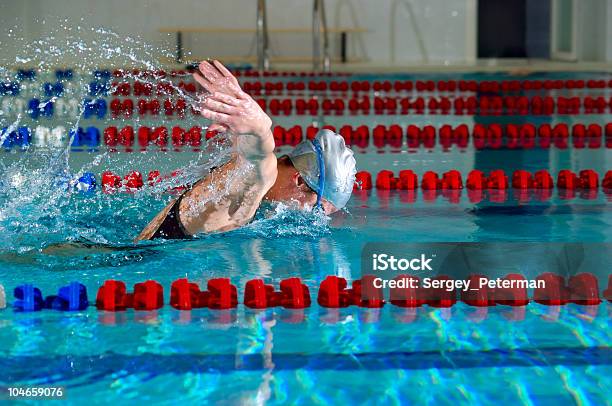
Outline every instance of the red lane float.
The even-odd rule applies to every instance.
[[[598,280],[593,274],[587,273],[579,273],[581,274],[571,276],[568,283],[568,287],[570,294],[570,302],[578,304],[591,306],[600,304],[601,300],[599,296],[599,291]]]
[[[544,170],[538,170],[534,175],[533,183],[533,187],[537,189],[552,189],[554,186],[554,182],[552,177],[548,171]]]
[[[399,173],[399,181],[397,182],[397,186],[399,190],[414,190],[418,188],[418,179],[416,174],[411,170],[401,170]]]
[[[356,173],[356,181],[354,185],[354,190],[368,190],[372,189],[372,177],[370,173],[366,171],[360,171]]]
[[[119,130],[115,127],[109,127],[104,130],[104,143],[110,147],[114,148],[120,145],[128,149],[135,145],[135,137],[141,149],[145,149],[150,145],[155,145],[161,148],[165,148],[168,144],[168,138],[170,138],[174,147],[178,149],[184,146],[189,146],[193,149],[197,149],[201,146],[202,140],[201,127],[195,126],[188,129],[184,129],[178,126],[172,127],[170,136],[168,129],[164,126],[153,128],[143,126],[138,128],[136,138],[133,127],[127,126]]]
[[[311,305],[311,300],[309,290],[307,286],[301,282],[300,278],[291,278],[280,281],[280,305],[286,308],[293,309],[300,309],[308,307]]]
[[[201,291],[197,284],[189,282],[185,278],[174,281],[171,288],[171,298],[170,303],[172,307],[181,310],[188,310],[207,307],[213,309],[228,309],[237,307],[237,290],[235,286],[230,283],[229,279],[225,278],[219,278],[208,280],[207,291]]]
[[[226,309],[235,308],[237,305],[237,290],[235,286],[231,284],[230,280],[227,278],[216,278],[208,281],[207,286],[207,293],[205,293],[207,300],[207,307],[214,309]]]
[[[512,173],[512,180],[510,184],[506,173],[502,170],[492,170],[487,177],[481,170],[472,170],[468,174],[465,185],[470,190],[494,189],[499,190],[505,190],[511,187],[517,189],[552,189],[554,185],[553,178],[547,170],[540,170],[534,173],[524,170],[517,170]],[[395,177],[394,171],[382,170],[376,176],[375,188],[381,190],[415,190],[418,186],[417,175],[411,170],[401,170],[398,177]],[[579,176],[569,170],[562,170],[558,173],[556,185],[560,189],[582,189],[586,190],[599,188],[599,176],[593,169],[581,170]],[[422,190],[454,190],[463,189],[464,185],[460,172],[456,170],[451,170],[443,173],[441,178],[435,171],[428,171],[423,174],[420,185]],[[359,171],[356,176],[357,182],[354,190],[368,190],[372,188],[371,174],[366,171]],[[602,188],[612,187],[612,171],[608,171],[602,183]]]
[[[452,307],[457,301],[457,293],[455,289],[448,289],[444,287],[432,287],[428,288],[421,288],[420,292],[426,304],[432,307],[441,308],[445,308]],[[451,280],[453,279],[446,275],[438,275],[431,279],[442,282]]]
[[[142,188],[144,184],[141,172],[133,171],[129,173],[124,177],[124,183],[125,187],[129,190],[134,190]]]
[[[374,283],[375,275],[365,275],[360,279],[353,281],[352,288],[347,290],[347,282],[344,278],[340,278],[336,276],[328,276],[321,283],[318,294],[317,301],[319,305],[323,307],[336,308],[346,307],[350,305],[355,305],[360,307],[375,308],[383,307],[385,302],[382,289],[375,287]]]
[[[605,189],[612,189],[612,170],[608,170],[605,175],[604,179],[602,183],[602,187]]]
[[[524,275],[516,274],[508,274],[502,279],[510,282],[510,287],[506,288],[499,288],[495,289],[495,300],[496,304],[512,306],[524,306],[528,304],[530,300],[527,294],[526,288],[518,286],[512,288],[512,281],[525,281]]]
[[[149,280],[142,283],[137,283],[134,285],[133,302],[133,306],[134,310],[140,310],[149,311],[158,309],[163,307],[163,288],[157,281]]]
[[[385,302],[382,289],[376,287],[374,281],[376,277],[375,275],[365,275],[360,279],[353,281],[351,294],[352,296],[352,303],[360,307],[373,308],[379,308],[384,306]]]
[[[360,171],[356,173],[356,179],[353,190],[370,190],[374,187],[379,190],[395,190],[414,191],[420,187],[423,191],[431,191],[435,192],[439,190],[444,192],[459,191],[466,187],[471,201],[477,201],[475,192],[489,190],[494,201],[498,193],[504,193],[499,197],[505,200],[505,191],[510,188],[517,190],[523,190],[550,191],[556,184],[548,170],[540,170],[534,173],[524,170],[516,170],[512,174],[510,183],[504,170],[493,170],[487,175],[478,169],[470,171],[464,183],[461,173],[456,170],[447,171],[440,176],[435,171],[428,171],[423,174],[419,184],[418,175],[411,170],[401,170],[396,178],[394,171],[382,170],[377,173],[375,183],[373,183],[371,174],[366,171]],[[597,191],[599,187],[599,175],[593,170],[588,169],[580,171],[579,176],[569,170],[562,170],[558,173],[556,185],[559,190],[572,191],[576,190],[591,191]],[[143,175],[137,171],[132,171],[122,177],[110,171],[106,171],[101,174],[102,189],[104,193],[111,193],[119,191],[133,192],[144,187]],[[179,172],[174,172],[170,175],[162,177],[160,171],[154,170],[149,172],[147,179],[147,185],[154,186],[165,178],[177,176]],[[608,171],[600,185],[606,193],[612,192],[612,171]]]
[[[420,286],[420,277],[410,275],[402,274],[395,277],[394,279],[397,283],[401,280],[411,280],[415,281],[414,285],[410,285],[401,287],[396,286],[391,288],[389,293],[390,301],[393,305],[400,307],[411,308],[419,307],[427,303],[417,287]]]
[[[106,171],[101,174],[102,188],[104,193],[111,193],[120,189],[122,185],[122,178],[119,176],[109,171]]]
[[[275,97],[267,99],[259,97],[259,92],[252,93],[263,110],[274,116],[304,115],[317,116],[321,114],[341,116],[347,114],[351,115],[360,114],[366,115],[372,113],[377,115],[404,114],[479,115],[483,116],[516,115],[551,115],[608,114],[612,109],[612,98],[587,96],[557,97],[535,95],[530,97],[509,95],[503,97],[486,95],[474,96],[458,96],[451,98],[446,96],[410,97],[374,95],[355,93],[350,98],[340,97],[331,94],[321,95],[312,94],[285,98]],[[112,119],[120,119],[133,116],[135,108],[140,116],[148,115],[155,116],[162,115],[184,118],[188,111],[193,115],[199,115],[199,108],[194,104],[188,105],[185,98],[162,98],[173,94],[165,91],[157,94],[160,99],[124,99],[114,98],[109,104]]]
[[[346,279],[332,275],[326,277],[320,284],[317,296],[317,303],[324,308],[342,308],[350,306],[369,308],[380,308],[384,306],[387,293],[390,304],[405,308],[414,308],[426,305],[438,308],[446,308],[454,306],[458,299],[471,306],[482,307],[505,305],[518,307],[527,305],[530,301],[549,306],[558,306],[570,303],[586,306],[598,306],[603,299],[612,301],[612,274],[608,278],[608,287],[600,296],[598,280],[592,273],[582,273],[571,276],[567,283],[563,276],[547,272],[536,277],[537,286],[533,291],[533,297],[528,297],[525,276],[518,274],[508,274],[492,287],[490,278],[483,275],[469,275],[470,286],[478,287],[460,293],[459,298],[451,277],[443,275],[434,276],[430,287],[422,287],[420,278],[412,275],[396,275],[386,294],[375,275],[366,275],[354,281],[349,289]],[[215,278],[207,281],[207,291],[201,291],[197,284],[183,278],[174,281],[171,286],[170,306],[179,310],[189,310],[203,308],[222,310],[235,308],[238,304],[236,288],[228,278]],[[124,281],[108,280],[97,290],[96,305],[97,309],[112,312],[130,309],[145,311],[156,310],[164,306],[163,288],[158,282],[151,280],[134,285],[133,293],[128,293]],[[281,280],[279,292],[261,279],[250,280],[245,284],[243,304],[249,308],[262,309],[280,306],[290,309],[303,309],[311,306],[309,289],[298,277]]]
[[[208,299],[206,292],[202,292],[196,283],[191,283],[185,278],[181,278],[173,282],[171,286],[171,290],[170,305],[175,308],[181,310],[191,310],[197,308],[207,307]]]
[[[266,285],[263,280],[257,279],[257,280],[249,280],[245,286],[244,297],[244,302],[245,306],[256,309],[261,309],[271,307],[277,307],[280,303],[280,295],[274,289],[273,285]]]
[[[527,80],[521,81],[515,80],[493,81],[458,80],[440,80],[436,82],[432,80],[419,80],[414,82],[409,80],[383,81],[362,81],[333,80],[328,83],[320,80],[279,82],[263,81],[243,81],[242,85],[246,91],[262,92],[280,92],[285,89],[289,91],[303,91],[307,89],[311,92],[324,92],[328,90],[342,92],[351,91],[356,93],[373,91],[380,93],[409,91],[424,92],[470,92],[493,93],[541,90],[580,89],[586,88],[591,89],[606,89],[606,80],[601,79],[581,80],[570,80]],[[307,76],[304,74],[290,73],[290,76]],[[608,87],[612,87],[612,81],[608,81]],[[259,75],[268,77],[273,75],[269,74]]]
[[[361,93],[373,91],[377,94],[409,92],[437,92],[441,93],[470,92],[491,96],[524,91],[558,90],[565,89],[599,89],[612,88],[612,80],[600,79],[578,80],[508,80],[498,81],[452,80],[396,80],[392,82],[388,80],[345,80],[341,78],[346,74],[335,73],[331,80],[305,79],[314,75],[312,73],[298,72],[260,72],[251,71],[245,72],[237,71],[233,73],[238,77],[255,78],[292,77],[288,80],[257,80],[241,79],[241,85],[245,91],[251,94],[288,94],[309,92],[314,94],[327,93]],[[126,78],[131,76],[135,79],[132,86],[128,81],[113,81],[110,93],[115,96],[135,96],[168,95],[180,90],[190,93],[196,92],[196,83],[190,80],[184,81],[187,74],[184,70],[167,73],[163,71],[134,70],[130,72],[116,69],[112,74],[117,78]],[[147,79],[164,80],[156,85],[151,84]],[[319,74],[320,77],[332,76],[328,74]]]
[[[374,146],[381,149],[387,146],[400,149],[404,144],[404,138],[408,148],[434,148],[437,142],[445,151],[455,145],[460,148],[468,148],[471,134],[473,144],[476,149],[490,148],[529,149],[536,147],[545,148],[555,147],[566,150],[570,145],[577,149],[589,148],[594,150],[603,146],[602,138],[605,132],[605,148],[612,148],[612,123],[605,124],[605,129],[598,124],[574,124],[571,129],[564,123],[558,123],[553,127],[549,124],[543,124],[537,127],[529,123],[520,125],[510,124],[505,126],[494,123],[487,125],[475,124],[471,131],[465,123],[455,127],[445,124],[438,129],[431,125],[426,125],[421,128],[415,125],[408,125],[405,129],[395,123],[389,126],[378,125],[371,130],[366,124],[356,127],[349,125],[340,126],[339,132],[347,145],[362,148],[368,148],[371,134]],[[201,127],[195,126],[188,130],[176,125],[170,131],[164,126],[153,128],[143,126],[135,130],[131,125],[120,129],[112,126],[104,130],[104,143],[112,148],[123,145],[127,149],[133,147],[135,137],[140,147],[145,148],[151,144],[164,148],[170,138],[174,147],[190,146],[195,149],[201,145]],[[298,125],[288,128],[278,125],[272,130],[277,148],[287,145],[294,146],[301,142],[305,133],[308,139],[312,139],[321,128],[312,124],[304,129]],[[207,133],[205,139],[210,139],[215,134]],[[331,125],[323,127],[337,130]]]
[[[96,306],[99,310],[112,311],[118,311],[125,310],[132,307],[133,299],[133,295],[127,293],[125,283],[121,281],[111,280],[107,280],[98,290],[96,301]]]
[[[349,306],[352,302],[352,293],[350,289],[347,289],[347,283],[346,279],[335,276],[327,276],[320,284],[317,300],[318,304],[323,307],[336,308],[341,308]]]
[[[545,284],[544,288],[534,288],[533,300],[538,303],[553,306],[564,305],[569,303],[570,297],[569,289],[567,287],[563,276],[551,273],[545,273],[539,276],[538,276],[536,280],[541,280]]]
[[[486,284],[481,288],[480,283],[481,279],[489,279],[482,275],[470,275],[468,279],[470,283],[470,286],[477,286],[477,288],[472,288],[467,291],[461,291],[461,301],[471,306],[480,307],[496,306],[495,297],[495,290]]]
[[[136,310],[155,310],[163,307],[163,288],[158,282],[151,280],[141,283],[135,284],[133,293],[127,293],[125,285],[122,281],[107,280],[98,291],[96,302],[96,306],[99,310],[114,311],[120,311],[129,308]]]

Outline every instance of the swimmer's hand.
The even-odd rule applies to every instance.
[[[271,129],[272,121],[255,100],[241,89],[237,80],[226,67],[216,60],[211,63],[204,61],[199,66],[199,72],[194,73],[194,77],[210,94],[206,96],[201,107],[201,115],[214,123],[208,129],[215,130],[226,130],[236,135],[254,135],[257,137],[250,137],[241,143],[239,151],[248,156],[264,156],[273,152],[275,147]]]

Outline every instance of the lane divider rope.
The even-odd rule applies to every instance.
[[[543,273],[536,278],[536,285],[531,296],[528,295],[526,280],[522,274],[511,273],[500,279],[500,283],[489,284],[490,279],[482,275],[469,275],[470,285],[478,287],[467,291],[459,290],[447,282],[454,280],[447,275],[438,275],[431,279],[441,283],[426,288],[420,286],[421,280],[418,276],[403,274],[396,276],[386,295],[375,275],[366,275],[354,281],[349,289],[346,279],[331,275],[326,277],[319,285],[316,299],[319,306],[329,308],[341,308],[351,306],[370,308],[379,308],[388,303],[398,307],[413,308],[425,305],[437,308],[448,308],[460,301],[475,307],[486,307],[499,305],[524,306],[532,302],[552,306],[559,306],[571,303],[588,306],[598,306],[603,300],[612,301],[612,275],[608,275],[608,287],[601,294],[597,277],[590,273],[581,273],[570,277],[567,281],[563,276],[551,273]],[[179,310],[189,310],[203,308],[218,310],[236,308],[238,304],[238,291],[229,278],[216,278],[208,280],[206,290],[202,291],[198,285],[183,278],[172,282],[168,305]],[[99,310],[111,312],[128,310],[149,311],[165,307],[164,288],[158,281],[150,280],[135,284],[132,292],[128,292],[124,282],[116,280],[106,280],[98,290],[94,305]],[[303,309],[311,306],[310,288],[297,277],[281,280],[278,289],[260,279],[249,280],[244,287],[242,304],[253,309],[280,307],[291,309]],[[30,312],[51,309],[63,311],[83,311],[90,305],[86,287],[77,281],[59,288],[57,295],[43,296],[40,289],[28,283],[17,286],[13,293],[15,299],[12,306],[15,311]],[[399,281],[414,280],[409,284]],[[541,288],[537,281],[544,281]],[[487,283],[482,284],[483,278]]]

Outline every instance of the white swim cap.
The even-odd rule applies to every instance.
[[[350,198],[355,180],[356,168],[356,162],[351,149],[346,147],[343,137],[327,129],[321,129],[312,141],[306,140],[297,145],[288,155],[294,166],[308,185],[318,194],[318,205],[321,198],[325,198],[337,208],[340,209],[344,207]]]

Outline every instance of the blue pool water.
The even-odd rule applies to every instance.
[[[188,312],[165,307],[159,311],[110,313],[96,311],[20,313],[0,309],[0,386],[65,386],[69,403],[107,404],[140,401],[169,404],[179,397],[190,403],[214,402],[231,404],[276,403],[326,404],[330,402],[388,404],[607,404],[612,383],[611,305],[549,307],[533,303],[523,308],[499,306],[479,310],[460,303],[449,309],[401,309],[388,305],[381,309],[324,309],[314,304],[306,310],[271,309],[257,312],[241,305],[233,311],[195,310]],[[345,211],[327,219],[281,207],[240,230],[183,241],[131,244],[134,237],[170,197],[148,187],[134,194],[76,194],[54,186],[53,177],[66,169],[99,173],[107,169],[123,174],[133,169],[166,171],[207,162],[209,153],[161,151],[110,153],[103,147],[91,152],[51,151],[33,148],[24,152],[0,152],[0,280],[10,297],[13,287],[25,282],[35,283],[48,296],[74,279],[86,285],[91,300],[105,279],[120,279],[129,286],[151,278],[163,284],[167,303],[171,282],[184,276],[204,287],[211,277],[230,277],[240,290],[249,279],[261,278],[277,286],[282,278],[301,277],[316,299],[316,287],[328,275],[359,279],[362,246],[369,242],[612,242],[612,211],[609,197],[601,191],[589,198],[564,196],[555,189],[550,200],[519,201],[511,190],[505,203],[470,203],[465,189],[455,204],[442,195],[429,202],[418,191],[415,202],[407,203],[405,192],[357,192]],[[358,169],[370,171],[412,169],[420,175],[431,169],[439,173],[458,168],[464,178],[471,169],[538,170],[593,169],[602,174],[610,168],[612,153],[609,149],[476,150],[472,146],[463,149],[356,150]],[[366,116],[318,117],[321,124],[369,124],[432,125],[489,122],[492,118],[464,116]],[[607,123],[610,114],[547,118],[551,122]],[[312,124],[312,117],[275,117],[277,125]],[[542,117],[495,117],[496,122],[542,122]],[[93,249],[75,245],[58,249],[53,243],[89,242]],[[135,126],[155,123],[135,117],[123,122]],[[114,122],[108,120],[94,122],[100,129]],[[612,269],[596,271],[606,276]],[[558,77],[539,73],[538,78]]]

